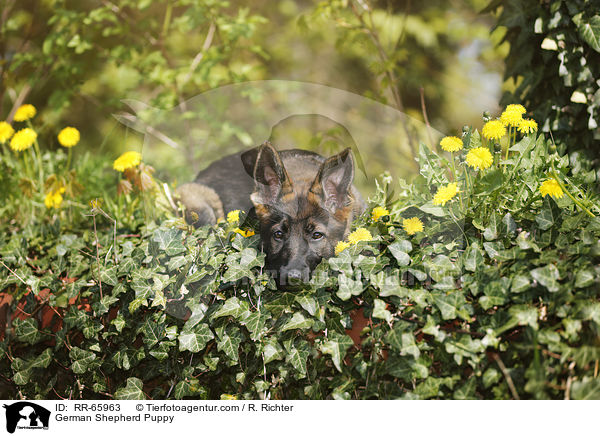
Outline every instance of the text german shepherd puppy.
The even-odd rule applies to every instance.
[[[365,210],[365,202],[352,183],[354,175],[354,162],[349,148],[327,159],[315,153],[296,149],[277,151],[267,142],[259,147],[223,158],[199,173],[195,181],[181,186],[177,191],[179,198],[186,207],[186,220],[197,226],[213,224],[228,212],[239,209],[248,212],[248,216],[258,218],[262,248],[266,255],[266,268],[278,276],[280,285],[284,286],[308,280],[311,272],[322,258],[332,257],[337,242],[344,239],[348,233],[353,219]]]

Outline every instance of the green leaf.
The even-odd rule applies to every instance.
[[[82,374],[87,371],[89,366],[96,358],[96,354],[90,351],[81,349],[81,348],[75,346],[70,349],[69,355],[72,360],[72,364],[71,367],[74,373],[78,374]]]
[[[320,347],[322,353],[330,355],[335,366],[338,371],[342,372],[341,364],[346,354],[347,349],[353,345],[352,339],[348,335],[330,332],[329,337]]]
[[[503,169],[494,169],[487,172],[479,181],[476,191],[478,195],[488,195],[497,190],[503,186],[504,178]]]
[[[138,378],[132,377],[127,379],[126,386],[118,389],[115,393],[115,400],[145,400],[146,398],[144,393],[142,389],[143,387],[143,382]]]
[[[375,299],[374,302],[373,317],[383,319],[388,322],[391,322],[392,316],[390,312],[386,309],[387,304],[383,301],[379,299]]]
[[[299,294],[295,296],[295,301],[305,310],[312,316],[314,316],[318,307],[317,301],[311,296],[307,294]]]
[[[220,340],[217,340],[217,349],[225,353],[228,358],[233,362],[237,362],[239,357],[238,349],[242,339],[239,329],[236,327],[229,327],[226,334],[224,334]]]
[[[388,246],[389,251],[394,257],[397,261],[399,266],[406,266],[410,264],[410,258],[409,254],[405,251],[406,245],[400,242],[394,242]]]
[[[559,292],[560,287],[557,281],[559,278],[559,272],[557,268],[554,264],[548,264],[546,266],[534,269],[530,271],[531,276],[536,280],[543,286],[544,286],[551,292]]]
[[[291,363],[294,368],[300,373],[300,378],[306,377],[307,371],[307,361],[309,354],[309,349],[307,344],[301,343],[305,346],[301,347],[292,347],[289,352],[286,356],[286,362]]]
[[[587,21],[580,20],[577,26],[579,33],[585,42],[591,46],[595,51],[600,52],[600,15],[595,15]]]
[[[245,326],[249,331],[251,333],[250,337],[252,341],[256,341],[260,339],[265,333],[266,335],[265,328],[266,320],[269,318],[268,315],[261,311],[257,311],[249,314],[246,318],[241,321],[241,324]]]
[[[222,317],[231,316],[235,318],[240,318],[238,317],[249,310],[249,304],[245,301],[241,301],[236,297],[232,297],[225,301],[222,307],[213,314],[211,318],[212,320]]]
[[[589,376],[585,376],[582,380],[574,381],[572,385],[571,392],[571,397],[576,400],[600,400],[600,378],[593,378]]]
[[[190,397],[202,399],[208,399],[208,394],[205,387],[201,386],[199,380],[194,378],[188,379],[187,378],[178,382],[173,392],[175,399],[181,399],[185,397]]]
[[[543,230],[547,230],[551,228],[556,222],[556,217],[555,213],[550,205],[545,200],[543,209],[538,214],[535,219],[539,227]]]
[[[159,229],[155,230],[151,240],[156,243],[159,251],[170,257],[185,251],[185,248],[183,244],[183,231],[178,229],[171,228],[167,229]]]
[[[593,270],[589,268],[585,268],[577,271],[575,278],[575,288],[585,288],[591,285],[596,281],[596,277]]]
[[[280,330],[280,332],[284,332],[290,330],[294,330],[298,329],[303,330],[312,327],[314,320],[305,318],[302,313],[296,312],[292,317]]]
[[[263,345],[262,350],[262,355],[264,359],[264,363],[265,365],[275,360],[280,360],[285,357],[283,349],[275,337],[272,337]]]
[[[206,324],[198,324],[191,330],[185,330],[181,332],[178,338],[180,351],[189,351],[193,353],[197,353],[204,349],[207,344],[210,340],[214,339],[214,335]]]
[[[15,330],[15,337],[20,341],[32,345],[39,341],[42,337],[42,335],[38,329],[38,324],[36,320],[32,318],[28,318],[24,320],[17,318],[13,323]]]
[[[46,348],[42,353],[30,362],[30,368],[47,368],[52,360],[53,354],[53,352],[51,348]]]
[[[364,288],[361,280],[354,280],[348,277],[344,274],[341,274],[338,278],[339,289],[335,294],[343,301],[347,301],[353,296],[361,295],[364,290]]]
[[[467,271],[475,272],[476,270],[484,264],[484,259],[481,250],[477,245],[473,244],[468,247],[465,253],[464,258],[464,266]]]

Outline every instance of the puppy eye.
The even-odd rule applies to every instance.
[[[324,234],[320,232],[314,232],[312,235],[312,237],[314,240],[318,240],[324,237]]]
[[[273,237],[275,240],[279,240],[283,239],[284,234],[283,233],[283,232],[278,230],[273,233]]]

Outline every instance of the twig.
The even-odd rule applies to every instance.
[[[354,14],[359,21],[362,27],[366,30],[374,44],[379,56],[380,60],[384,65],[389,64],[389,59],[382,45],[376,32],[371,27],[366,24],[362,14],[357,11],[355,6],[351,1],[350,5]],[[385,73],[390,83],[389,87],[392,93],[397,109],[406,117],[402,98],[398,89],[398,81],[393,69],[386,69]],[[416,154],[414,143],[405,119],[402,120],[402,125],[413,153]],[[360,2],[362,7],[369,15],[371,24],[373,24],[372,11],[365,0]]]
[[[6,268],[15,276],[24,284],[27,286],[27,283],[15,272],[10,268],[3,262],[0,259],[0,263]]]
[[[196,69],[202,60],[206,52],[210,47],[212,43],[216,29],[216,25],[211,21],[209,29],[201,50],[194,58],[186,75],[183,79],[181,84],[182,88],[190,79],[193,73]]]
[[[21,106],[29,94],[31,90],[31,86],[27,83],[26,83],[21,90],[14,103],[8,116],[6,122],[11,123],[15,114],[16,110]]]
[[[518,393],[511,377],[507,369],[499,355],[500,354],[494,353],[493,356],[505,378],[510,391],[512,395],[514,400],[520,400]]]
[[[572,384],[573,378],[573,370],[576,364],[575,360],[569,364],[568,368],[570,373],[568,377],[566,382],[565,395],[564,399],[566,400],[570,400],[570,389]]]

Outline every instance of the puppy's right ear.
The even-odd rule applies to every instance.
[[[260,148],[261,147],[255,147],[246,151],[241,154],[241,159],[245,170],[248,175],[252,178],[254,178],[254,173],[257,160]]]
[[[255,191],[252,195],[252,200],[255,205],[260,204],[272,204],[282,195],[292,191],[292,184],[278,153],[269,142],[265,142],[260,146],[256,160],[253,177],[255,181]]]

